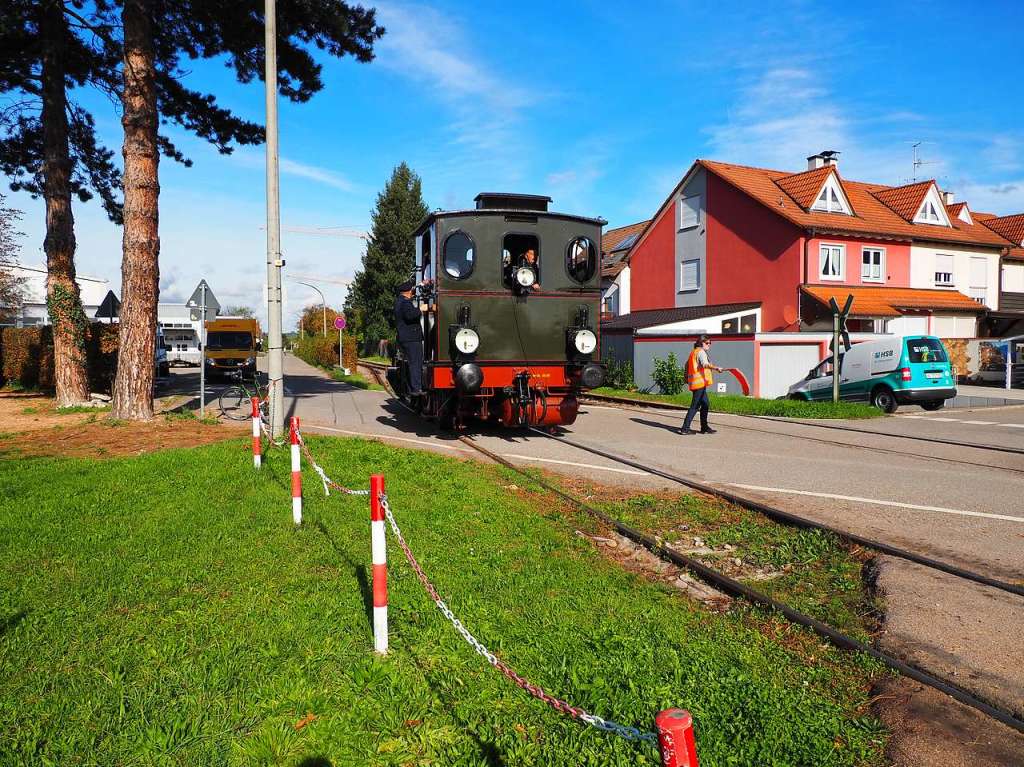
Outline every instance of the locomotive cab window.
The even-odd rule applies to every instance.
[[[530,234],[506,234],[503,240],[502,264],[503,268],[503,280],[506,286],[520,291],[525,290],[536,289],[540,288],[540,245],[537,236]]]
[[[447,274],[456,279],[464,279],[472,273],[474,265],[475,246],[471,237],[464,232],[458,231],[449,235],[445,241],[444,248],[444,267]]]
[[[566,252],[566,268],[570,278],[579,283],[585,283],[593,277],[597,268],[597,250],[593,242],[585,237],[576,237],[570,242]]]
[[[420,264],[423,281],[430,281],[433,277],[433,264],[432,251],[431,247],[432,243],[431,231],[428,229],[421,235],[420,242]]]

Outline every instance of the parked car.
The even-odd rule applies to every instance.
[[[170,364],[168,358],[168,351],[170,347],[166,344],[162,328],[158,327],[156,333],[156,343],[154,365],[155,363],[155,378],[165,377],[170,375]]]
[[[927,410],[937,410],[944,406],[946,400],[956,396],[956,386],[946,351],[940,340],[933,336],[895,336],[856,344],[839,356],[840,382],[840,398],[845,401],[867,401],[887,413],[892,413],[902,404],[917,404]],[[811,369],[805,378],[791,386],[788,393],[789,398],[813,401],[828,401],[832,399],[833,379],[833,360],[830,356]]]

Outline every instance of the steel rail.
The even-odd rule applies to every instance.
[[[1024,448],[1019,448],[997,445],[991,445],[911,435],[896,434],[821,423],[817,422],[783,418],[779,417],[736,413],[729,413],[725,415],[771,422],[818,428],[883,437],[910,440],[973,449],[1007,453],[1017,455],[1024,455]],[[627,404],[641,407],[674,411],[687,409],[686,407],[670,403],[648,402],[621,397],[616,397],[587,393],[580,398],[584,401],[589,400],[617,404]]]
[[[460,440],[487,457],[536,483],[574,505],[656,555],[694,573],[706,582],[731,595],[779,612],[792,622],[810,629],[839,648],[851,652],[863,652],[903,675],[939,691],[1024,734],[1024,721],[1007,711],[984,701],[962,688],[844,634],[830,626],[790,607],[709,567],[700,561],[663,545],[654,538],[612,518],[542,479],[532,475],[500,456],[477,444],[466,436]]]
[[[828,532],[848,542],[944,572],[954,576],[1020,596],[1024,596],[1024,586],[1002,581],[878,541],[795,515],[725,490],[620,456],[603,450],[542,431],[533,426],[529,429],[543,436],[652,474],[721,499],[776,520],[798,527]]]

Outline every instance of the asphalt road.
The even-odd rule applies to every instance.
[[[771,420],[712,414],[716,435],[684,437],[678,434],[680,414],[587,405],[564,436],[771,504],[779,508],[1005,580],[1024,582],[1024,455],[907,440],[897,434],[1024,448],[1024,408],[1006,408],[849,422],[871,434],[842,432]],[[1024,599],[887,557],[881,557],[878,586],[888,597],[885,630],[879,641],[883,647],[1024,717]],[[298,415],[307,431],[379,438],[396,444],[469,458],[479,455],[391,400],[387,393],[361,390],[329,380],[322,373],[289,355],[285,357],[287,415]],[[610,484],[642,488],[682,488],[649,474],[522,430],[484,429],[473,435],[483,446],[514,461]]]

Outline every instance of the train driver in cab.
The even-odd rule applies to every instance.
[[[516,258],[509,260],[505,267],[505,282],[521,294],[526,294],[532,291],[536,291],[542,289],[539,280],[539,267],[536,248],[529,247]],[[532,281],[529,277],[520,274],[520,270],[525,268],[532,271]]]
[[[398,342],[408,363],[410,395],[415,396],[422,396],[423,342],[421,315],[430,312],[430,306],[425,302],[418,308],[413,302],[416,284],[412,279],[397,286],[394,310]]]

